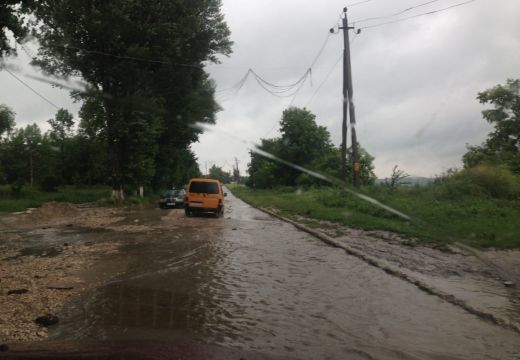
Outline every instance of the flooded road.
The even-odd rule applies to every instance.
[[[161,225],[149,233],[91,233],[91,237],[114,237],[123,244],[119,252],[95,267],[85,276],[96,278],[118,274],[105,286],[88,291],[81,298],[66,304],[58,327],[52,331],[51,338],[58,340],[158,340],[168,342],[195,342],[245,350],[274,357],[304,359],[370,359],[374,358],[419,359],[431,358],[440,359],[520,359],[520,335],[487,322],[351,256],[251,207],[231,195],[227,198],[225,218],[198,217],[185,218],[182,210],[145,210],[135,215],[135,223]]]

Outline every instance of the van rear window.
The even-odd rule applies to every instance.
[[[194,193],[218,194],[219,194],[219,188],[217,183],[207,182],[201,182],[195,181],[190,184],[189,192]]]

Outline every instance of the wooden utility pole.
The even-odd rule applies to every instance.
[[[349,115],[351,128],[353,179],[355,187],[360,187],[360,172],[359,153],[356,132],[356,124],[355,109],[353,99],[353,92],[352,75],[350,51],[350,47],[349,30],[354,29],[354,27],[348,27],[347,8],[343,8],[344,13],[341,29],[343,30],[344,40],[343,82],[343,112],[342,135],[342,143],[341,147],[342,157],[342,161],[341,168],[343,180],[347,180],[346,160],[347,150],[347,108]]]
[[[234,175],[235,175],[235,180],[238,185],[240,182],[240,178],[239,165],[239,161],[235,156],[235,159],[236,171]]]
[[[348,22],[346,14],[346,7],[344,10],[345,14],[342,20],[342,26],[344,38],[343,65],[343,89],[342,126],[342,132],[341,155],[341,172],[342,180],[346,182],[347,180],[347,133],[348,129],[347,125],[348,97],[348,90],[347,77],[346,77],[348,65],[347,60],[347,46],[349,45]]]

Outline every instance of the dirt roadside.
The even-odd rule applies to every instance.
[[[124,210],[104,208],[83,209],[70,203],[46,203],[39,209],[31,209],[22,214],[2,216],[0,222],[0,342],[20,342],[40,340],[47,338],[47,328],[34,322],[37,318],[58,313],[63,303],[77,296],[86,290],[100,285],[108,279],[91,279],[85,282],[84,275],[92,265],[101,258],[117,252],[119,244],[114,241],[88,242],[90,241],[60,242],[58,234],[81,228],[81,232],[102,229],[109,230],[114,228],[115,223],[124,219]],[[141,230],[138,225],[123,225],[118,231],[134,231]],[[53,322],[52,316],[47,317],[47,321]],[[49,237],[52,241],[47,243]]]

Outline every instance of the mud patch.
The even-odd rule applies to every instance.
[[[48,328],[35,324],[35,319],[42,315],[58,313],[63,303],[89,288],[102,284],[103,279],[86,283],[82,280],[81,273],[85,271],[101,256],[105,256],[117,252],[118,244],[114,243],[98,243],[92,246],[80,243],[57,249],[53,252],[48,248],[31,247],[19,249],[0,247],[3,256],[0,269],[0,342],[12,342],[33,341],[46,338],[48,334]],[[12,289],[23,289],[28,291],[13,293]]]

